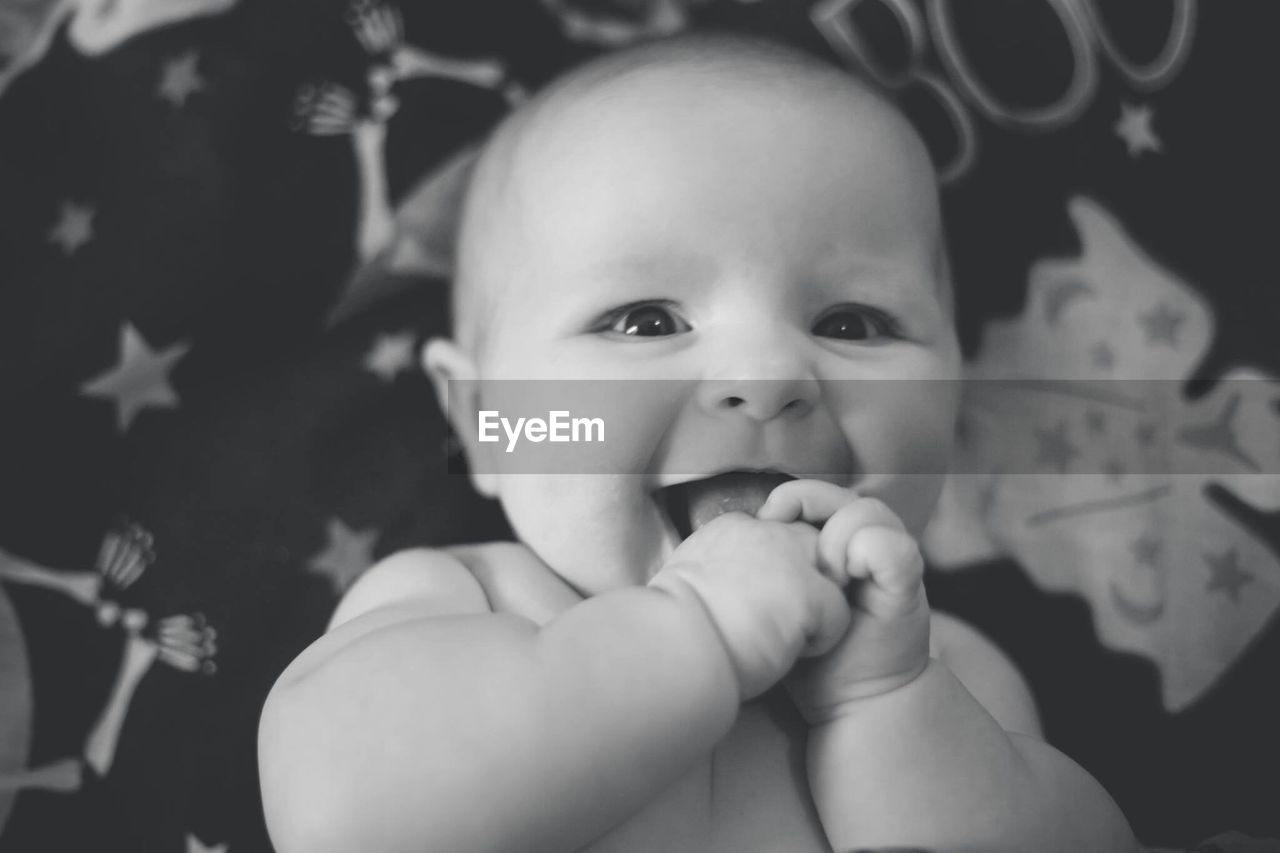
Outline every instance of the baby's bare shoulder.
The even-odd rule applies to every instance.
[[[301,653],[280,676],[276,687],[285,689],[303,680],[333,657],[366,635],[415,619],[425,617],[485,613],[490,609],[481,586],[457,557],[446,551],[429,549],[411,549],[390,555],[365,572],[344,595],[330,619],[326,632]]]
[[[280,677],[279,684],[286,687],[303,679],[320,666],[367,635],[404,623],[425,618],[479,615],[510,610],[505,606],[507,577],[530,574],[528,562],[533,557],[524,547],[510,542],[437,549],[415,548],[391,554],[366,571],[346,592],[331,617],[326,632],[299,655]]]
[[[496,542],[456,549],[452,552],[467,566],[473,577],[480,584],[493,611],[518,615],[541,625],[563,610],[582,600],[582,596],[557,575],[535,554],[520,542]]]
[[[580,598],[522,543],[493,542],[438,549],[411,549],[391,555],[366,572],[346,594],[330,622],[330,630],[373,612],[394,610],[415,618],[430,615],[458,615],[494,612],[518,614],[540,624]]]
[[[425,609],[440,615],[488,612],[489,607],[482,588],[463,560],[451,550],[416,548],[395,553],[383,559],[363,574],[344,595],[329,623],[329,631],[371,612],[392,607],[411,606],[419,616]]]

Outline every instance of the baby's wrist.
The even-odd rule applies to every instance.
[[[828,724],[843,718],[856,716],[873,703],[904,693],[917,683],[935,662],[928,658],[912,669],[861,680],[841,687],[837,694],[819,703],[807,702],[799,709],[809,725],[814,727]]]
[[[698,614],[708,627],[715,646],[731,675],[731,679],[737,691],[739,704],[749,698],[744,687],[741,667],[737,661],[712,608],[704,595],[682,570],[686,568],[685,564],[675,563],[666,566],[649,581],[647,587],[683,603]]]

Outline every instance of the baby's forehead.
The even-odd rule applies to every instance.
[[[692,126],[729,144],[740,129],[732,117],[742,118],[752,107],[771,116],[776,124],[813,122],[836,115],[867,130],[913,138],[916,134],[904,117],[880,94],[846,72],[797,53],[728,42],[728,46],[715,43],[707,53],[690,53],[687,47],[626,60],[626,53],[614,63],[572,74],[514,116],[505,130],[506,144],[493,145],[494,159],[503,160],[508,176],[542,172],[549,163],[571,159],[571,154],[600,147],[612,150],[641,147],[647,138],[631,131],[645,129],[675,133]],[[720,122],[706,121],[708,114],[726,117]]]
[[[922,173],[932,194],[932,170],[922,144],[902,115],[873,90],[844,71],[790,49],[734,39],[663,43],[610,56],[575,71],[534,98],[502,124],[483,152],[470,188],[459,246],[459,288],[487,290],[488,294],[459,293],[460,308],[491,300],[525,258],[536,257],[548,249],[534,240],[522,244],[520,223],[548,214],[547,196],[582,190],[582,180],[564,181],[599,163],[607,167],[626,161],[678,170],[690,146],[667,145],[668,138],[700,134],[707,146],[737,146],[743,116],[762,116],[793,133],[807,122],[827,121],[838,114],[855,133],[839,143],[846,146],[873,145],[903,173]],[[621,209],[631,202],[626,196],[604,194],[596,199],[604,209]],[[763,171],[783,168],[766,159],[758,167]],[[724,116],[721,122],[706,120],[712,113]]]

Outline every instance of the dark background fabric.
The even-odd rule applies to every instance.
[[[54,584],[0,580],[0,636],[7,642],[0,775],[0,848],[7,851],[268,849],[256,782],[255,724],[268,688],[285,665],[321,632],[343,587],[370,561],[402,548],[504,536],[498,508],[473,496],[464,477],[447,475],[448,435],[425,377],[394,358],[385,376],[368,363],[387,335],[417,343],[446,330],[444,279],[409,272],[396,293],[335,327],[325,321],[356,267],[360,178],[350,138],[298,129],[299,91],[334,80],[356,94],[356,112],[369,108],[368,55],[354,36],[346,3],[252,2],[140,32],[98,56],[75,49],[61,21],[42,57],[0,93],[0,551],[70,579],[95,572],[103,535],[131,521],[149,532],[154,560],[130,584],[107,584],[87,603]],[[943,191],[964,341],[972,353],[984,322],[1021,311],[1033,261],[1080,252],[1064,203],[1081,192],[1104,203],[1148,250],[1203,291],[1219,322],[1212,353],[1196,374],[1202,385],[1238,362],[1280,375],[1274,249],[1277,132],[1271,113],[1277,6],[1261,2],[1198,4],[1194,50],[1172,85],[1141,94],[1104,62],[1091,103],[1066,127],[1034,131],[972,111],[982,147],[970,168]],[[1280,638],[1274,619],[1207,695],[1181,712],[1166,712],[1152,663],[1102,646],[1084,601],[1038,589],[1012,560],[929,576],[931,600],[977,624],[1011,654],[1031,682],[1052,741],[1092,772],[1115,796],[1146,843],[1188,847],[1222,830],[1280,837],[1280,693],[1275,688]],[[447,56],[498,58],[508,81],[530,90],[604,47],[567,32],[549,4],[489,1],[405,3],[401,3],[406,41]],[[510,107],[499,89],[429,76],[396,82],[397,112],[386,122],[385,174],[392,203],[458,148],[481,137]],[[1050,100],[1071,74],[1052,3],[956,3],[957,25],[985,77],[1009,104]],[[177,402],[138,407],[122,429],[120,405],[84,389],[119,363],[125,323],[155,352],[177,353],[166,376]],[[806,2],[713,0],[679,5],[691,26],[729,25],[784,35],[829,56]],[[130,639],[167,650],[139,676],[105,772],[80,759],[118,680]],[[1102,7],[1134,56],[1153,49],[1176,4],[1150,1]],[[1113,130],[1122,103],[1153,103],[1162,149],[1133,156]],[[955,138],[934,101],[906,98],[942,164],[955,152]],[[891,59],[898,31],[888,4],[861,3],[859,26]],[[654,3],[561,3],[595,18],[637,22]],[[1280,554],[1280,517],[1231,504],[1237,519]],[[79,783],[26,785],[22,771],[79,762]],[[190,56],[198,84],[165,89],[171,63]],[[141,632],[111,621],[103,602],[146,614]],[[191,617],[184,640],[164,636],[169,616]],[[68,207],[91,210],[88,229],[65,226]]]

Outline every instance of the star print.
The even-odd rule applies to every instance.
[[[157,96],[168,101],[175,107],[182,107],[190,95],[204,89],[204,82],[196,68],[200,55],[195,51],[189,51],[166,62],[161,74],[161,79],[157,89]]]
[[[1152,128],[1153,110],[1149,105],[1136,106],[1122,103],[1120,118],[1113,127],[1114,132],[1125,142],[1129,156],[1134,159],[1146,151],[1162,152],[1162,143]]]
[[[414,362],[414,351],[415,337],[409,331],[396,334],[379,335],[373,346],[365,357],[364,366],[385,382],[391,382],[398,373],[411,368]]]
[[[1094,365],[1102,370],[1109,370],[1113,368],[1115,363],[1115,354],[1111,347],[1105,342],[1100,342],[1095,345],[1091,351],[1091,355]]]
[[[1218,556],[1204,554],[1203,557],[1211,572],[1211,577],[1206,586],[1206,591],[1223,590],[1235,603],[1239,603],[1239,592],[1242,587],[1255,579],[1254,574],[1241,570],[1236,549],[1233,547]]]
[[[324,549],[312,557],[307,563],[312,570],[327,577],[336,593],[341,595],[373,562],[373,550],[379,535],[377,529],[353,530],[337,518],[330,518],[327,525],[327,543]]]
[[[186,836],[186,847],[187,853],[227,853],[228,847],[228,843],[206,845],[202,841],[189,832]]]
[[[93,238],[92,220],[95,213],[93,207],[67,202],[62,205],[58,223],[46,234],[48,241],[59,245],[65,255],[71,255]]]
[[[1085,415],[1086,426],[1090,433],[1097,435],[1102,434],[1105,430],[1105,415],[1101,410],[1095,409],[1090,409]]]
[[[1168,305],[1162,303],[1138,318],[1139,323],[1143,326],[1148,344],[1163,342],[1173,346],[1178,344],[1177,338],[1179,327],[1186,320],[1186,316],[1171,309]]]
[[[1066,432],[1067,426],[1065,421],[1060,423],[1053,429],[1036,428],[1036,439],[1038,444],[1037,459],[1037,464],[1047,464],[1057,468],[1059,473],[1065,473],[1071,461],[1079,455],[1079,451],[1070,441]]]
[[[175,344],[158,351],[152,350],[135,327],[127,321],[120,329],[120,361],[114,368],[81,385],[80,392],[87,396],[111,399],[116,404],[118,430],[123,433],[127,431],[140,410],[147,408],[177,408],[180,399],[169,382],[169,373],[190,348],[189,344]]]
[[[1130,545],[1130,550],[1134,557],[1136,564],[1146,566],[1154,569],[1158,567],[1158,562],[1161,554],[1162,546],[1160,539],[1148,533],[1144,533]]]

